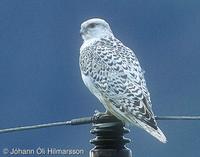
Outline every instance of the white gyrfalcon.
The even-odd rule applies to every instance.
[[[149,93],[146,84],[144,77],[144,73],[135,54],[131,49],[127,47],[113,35],[112,31],[109,25],[105,20],[97,18],[93,18],[86,21],[81,24],[81,28],[80,32],[84,41],[80,49],[80,66],[82,78],[84,82],[87,87],[100,101],[104,106],[108,112],[109,112],[125,123],[129,123],[137,126],[143,129],[162,142],[166,144],[166,137],[158,127],[152,110],[152,106]]]

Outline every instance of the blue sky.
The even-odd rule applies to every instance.
[[[124,1],[110,0],[88,0],[84,1],[80,0],[17,0],[0,0],[0,108],[0,128],[4,128],[43,123],[66,120],[77,117],[92,115],[95,109],[104,110],[102,106],[83,84],[79,69],[79,50],[82,40],[79,34],[80,24],[87,19],[94,17],[99,17],[108,21],[116,37],[129,47],[134,50],[144,70],[147,83],[151,96],[155,115],[200,115],[199,99],[200,79],[200,43],[200,2],[196,0],[189,1],[183,0],[170,0],[166,1],[152,0],[147,1],[141,0],[128,0]],[[184,157],[195,156],[199,153],[200,137],[199,139],[200,121],[160,121],[159,125],[167,137],[169,142],[166,144],[162,144],[142,130],[134,127],[131,128],[131,133],[127,136],[133,140],[128,146],[132,150],[135,157],[155,156],[168,157],[175,157],[180,156]],[[59,127],[6,134],[0,134],[0,153],[3,148],[20,148],[24,149],[41,147],[72,148],[84,149],[86,153],[82,156],[88,156],[88,152],[93,146],[89,144],[89,140],[93,137],[89,132],[91,125],[84,126]]]

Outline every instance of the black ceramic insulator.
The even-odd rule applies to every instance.
[[[124,137],[123,135],[129,132],[129,130],[128,129],[124,127],[124,125],[121,121],[116,118],[112,116],[106,116],[108,117],[104,118],[103,117],[104,121],[97,121],[99,122],[93,124],[93,129],[92,127],[91,133],[95,135],[96,136],[94,139],[90,140],[90,143],[94,144],[95,147],[90,151],[90,157],[132,157],[132,155],[131,150],[124,145],[130,142],[130,139]],[[105,119],[108,118],[107,122],[106,123]]]

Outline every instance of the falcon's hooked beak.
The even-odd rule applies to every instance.
[[[86,33],[86,29],[83,27],[81,27],[80,32],[80,34],[83,40],[85,40]]]
[[[83,27],[82,29],[81,27],[80,33],[81,37],[83,35],[84,31]]]

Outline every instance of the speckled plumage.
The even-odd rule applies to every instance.
[[[115,38],[111,31],[109,26],[104,20],[98,19],[91,19],[82,24],[82,27],[88,32],[82,32],[82,34],[87,33],[87,38],[82,37],[85,39],[80,51],[80,67],[83,80],[85,84],[88,88],[100,101],[108,111],[124,122],[127,123],[127,122],[138,126],[142,128],[163,142],[166,142],[166,138],[162,132],[157,126],[154,116],[150,99],[150,95],[148,91],[144,77],[144,72],[140,66],[139,62],[136,56],[132,50],[122,44],[119,40]],[[96,32],[93,37],[89,31],[91,23],[97,25]],[[102,27],[101,29],[101,23],[107,27],[108,27],[108,33],[106,33],[106,28]],[[101,36],[101,30],[103,31]],[[91,28],[93,31],[95,30]]]

